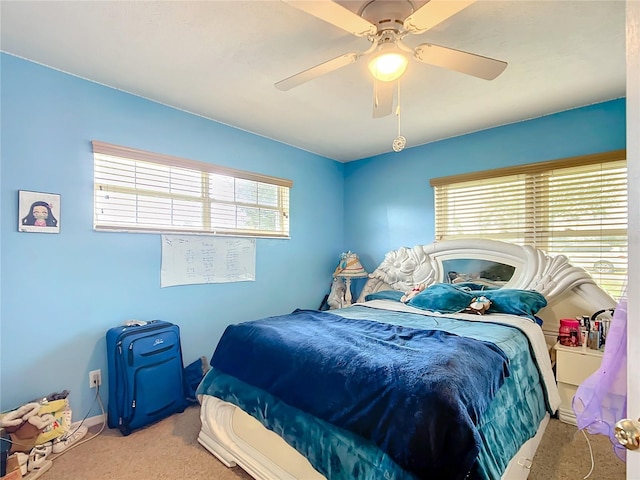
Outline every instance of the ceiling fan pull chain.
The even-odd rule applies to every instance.
[[[400,98],[401,100],[400,93],[400,80],[398,79],[397,83],[398,93],[397,98],[398,100],[397,105],[396,114],[398,118],[398,135],[393,142],[392,147],[395,152],[400,152],[405,148],[406,144],[406,138],[401,135],[401,109]]]
[[[397,100],[396,115],[398,119],[398,136],[402,135],[401,134],[401,123],[400,110],[401,104],[400,81],[398,78],[397,83]]]

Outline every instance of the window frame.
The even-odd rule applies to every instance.
[[[134,233],[197,234],[210,235],[277,238],[290,239],[290,191],[294,183],[287,179],[230,168],[208,163],[116,145],[94,140],[92,144],[94,163],[94,190],[93,227],[95,231],[129,232]],[[237,220],[240,215],[237,209],[232,217],[236,223],[235,227],[213,226],[212,207],[214,203],[242,209],[255,209],[259,215],[268,211],[273,212],[281,217],[275,222],[278,227],[273,229],[248,228],[238,227]],[[174,172],[189,173],[193,183],[199,183],[199,194],[175,192],[173,187],[164,190],[152,187],[143,188],[139,186],[139,178],[138,167],[159,172],[158,179],[170,183]],[[129,207],[129,212],[134,214],[136,219],[132,221],[123,216],[119,219],[113,214],[110,221],[99,217],[105,212],[99,212],[99,196],[104,195],[107,199],[110,192],[132,198],[135,206]],[[141,209],[139,197],[170,200],[171,206],[167,211],[160,207],[154,213],[164,213],[172,219],[170,224],[162,224],[160,219],[156,225],[148,226],[138,219]],[[172,226],[175,208],[175,202],[187,202],[201,205],[200,219],[201,223],[198,227]],[[233,199],[222,200],[214,195],[211,185],[215,175],[233,179]],[[237,186],[238,181],[256,182],[256,194],[254,202],[244,202],[238,199]],[[273,204],[259,203],[260,184],[269,188],[276,187]],[[118,161],[134,170],[134,175],[101,173],[104,165],[108,168],[114,168]],[[105,177],[112,178],[111,184]],[[199,174],[200,180],[195,179]]]
[[[623,289],[626,278],[626,257],[628,249],[628,229],[626,213],[628,209],[628,189],[622,179],[627,180],[626,149],[496,169],[473,172],[431,179],[430,184],[434,189],[435,240],[476,237],[530,245],[554,255],[565,254],[574,265],[583,266],[606,289],[615,296],[619,287]],[[596,189],[588,181],[591,174],[603,189],[598,197],[587,193],[582,212],[573,218],[566,218],[570,203],[579,199],[580,187]],[[485,234],[486,230],[469,220],[465,223],[474,231],[467,235],[462,229],[465,217],[469,219],[483,218],[498,219],[495,223],[487,222],[493,229],[493,233]],[[614,260],[615,271],[598,271],[597,264]],[[490,199],[497,200],[495,214],[487,203],[491,193],[496,191]],[[602,169],[598,175],[588,170],[599,165]],[[554,217],[559,211],[567,226]],[[590,209],[600,212],[600,216],[590,217]],[[626,201],[625,210],[620,209],[620,197]],[[587,181],[579,184],[582,175]],[[481,191],[484,183],[487,190]],[[599,202],[599,197],[608,200]],[[562,190],[554,193],[554,188]],[[513,219],[521,219],[519,224]],[[576,241],[575,237],[585,237]],[[557,251],[564,249],[567,253]]]

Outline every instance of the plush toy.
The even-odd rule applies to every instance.
[[[424,290],[426,286],[423,282],[415,287],[411,290],[407,292],[401,297],[400,301],[404,303],[408,302],[414,297]]]
[[[465,310],[465,312],[474,313],[481,315],[485,313],[489,309],[491,304],[490,300],[483,296],[480,296],[473,299],[469,306]]]
[[[11,440],[11,449],[8,454],[16,452],[30,452],[35,445],[39,435],[43,432],[45,428],[54,422],[54,417],[50,414],[39,414],[41,406],[38,402],[33,402],[24,405],[17,409],[0,416],[0,427],[10,434]]]
[[[50,424],[45,427],[36,440],[36,445],[41,445],[62,435],[68,432],[71,426],[71,412],[67,398],[60,398],[56,400],[47,400],[52,397],[50,396],[39,402],[41,406],[39,413],[40,416],[47,414],[51,415],[54,419]]]
[[[342,308],[344,303],[345,290],[345,286],[344,281],[340,278],[334,277],[331,288],[330,293],[327,300],[328,306],[332,309]]]

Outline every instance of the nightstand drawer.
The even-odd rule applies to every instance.
[[[579,349],[575,353],[561,350],[557,350],[556,373],[557,381],[578,386],[599,368],[602,360],[601,356],[582,354]]]

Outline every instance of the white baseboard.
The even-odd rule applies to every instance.
[[[97,425],[101,425],[106,422],[106,414],[107,413],[89,417],[82,422],[87,428],[90,428]],[[73,429],[80,425],[81,421],[77,421],[72,423],[71,428]]]

